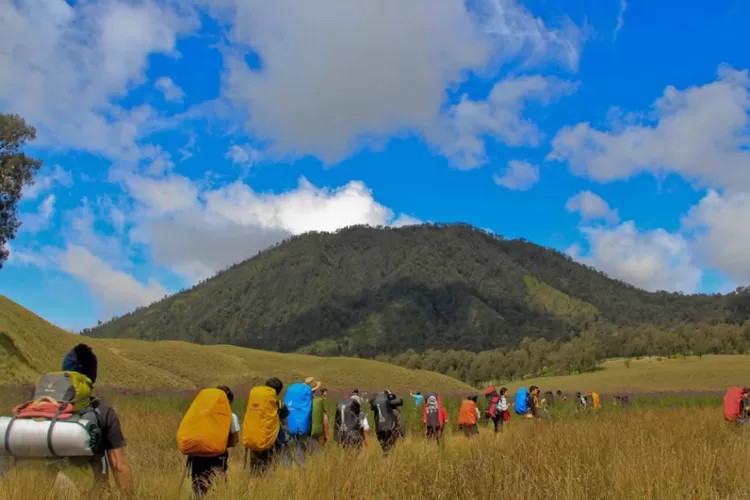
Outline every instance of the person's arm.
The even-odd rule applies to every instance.
[[[124,452],[124,448],[119,448],[115,449],[107,450],[107,456],[115,478],[115,480],[120,490],[124,493],[131,493],[133,490],[133,480],[131,471],[126,457]]]
[[[289,411],[287,407],[283,404],[282,404],[279,411],[279,417],[282,424],[282,425],[287,425],[287,420],[289,415]]]
[[[116,483],[121,491],[128,493],[133,492],[133,480],[130,467],[124,451],[126,445],[126,441],[122,432],[119,417],[114,408],[108,407],[102,416],[102,431],[104,435],[104,445],[109,463],[114,475]]]

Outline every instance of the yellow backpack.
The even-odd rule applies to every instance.
[[[252,451],[264,451],[273,447],[280,431],[280,422],[278,414],[280,406],[275,389],[265,386],[256,386],[251,389],[243,423],[242,438],[244,447]]]
[[[228,440],[230,434],[232,414],[230,404],[226,394],[223,390],[215,388],[209,388],[202,390],[198,393],[181,421],[176,435],[179,450],[185,455],[200,457],[214,457],[222,454],[227,450]]]
[[[592,392],[592,397],[593,409],[597,410],[601,408],[600,400],[600,396],[595,392]]]

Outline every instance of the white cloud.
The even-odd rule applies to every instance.
[[[173,82],[175,81],[168,77],[161,77],[156,80],[154,85],[156,89],[162,92],[165,100],[169,102],[178,103],[183,102],[185,95],[183,89]]]
[[[583,221],[589,221],[601,219],[611,223],[615,223],[619,221],[619,216],[616,210],[611,209],[608,203],[598,195],[588,190],[584,190],[575,195],[568,200],[565,207],[568,212],[572,213],[576,212],[580,214]]]
[[[36,211],[32,212],[24,212],[21,216],[21,220],[22,224],[20,228],[21,231],[29,233],[37,233],[48,228],[55,211],[55,203],[56,199],[54,195],[48,195],[39,205]]]
[[[539,168],[525,161],[511,160],[502,175],[494,175],[494,180],[497,185],[513,190],[525,191],[529,189],[538,182],[540,177]]]
[[[53,170],[49,173],[43,166],[40,172],[35,176],[34,183],[23,187],[22,197],[22,201],[32,201],[37,199],[41,196],[53,190],[58,185],[66,188],[72,186],[73,180],[71,174],[59,165],[54,165]]]
[[[131,310],[136,307],[148,305],[164,297],[168,292],[157,282],[143,284],[127,273],[114,269],[108,264],[85,248],[74,245],[68,245],[66,250],[62,257],[62,266],[63,270],[86,284],[96,299],[102,303],[104,315],[118,314]]]
[[[614,34],[615,40],[622,27],[623,29],[625,19],[624,18],[628,5],[628,0],[620,0],[620,7],[618,15],[617,24]]]
[[[148,105],[126,110],[115,104],[134,85],[144,81],[149,54],[174,54],[176,38],[196,26],[196,16],[146,0],[136,4],[119,0],[81,1],[72,6],[63,0],[20,0],[16,2],[0,2],[0,104],[7,111],[19,113],[38,129],[38,143],[59,147],[90,150],[114,158],[138,158],[139,150],[136,140],[150,132],[155,113]]]
[[[262,153],[249,144],[245,144],[241,145],[231,145],[224,158],[230,159],[233,163],[240,165],[252,166],[258,163],[262,160]]]
[[[748,130],[750,106],[750,79],[747,71],[737,71],[723,65],[719,69],[719,80],[705,85],[679,90],[671,86],[666,88],[663,96],[654,103],[652,113],[635,124],[618,124],[610,131],[597,131],[587,122],[564,128],[555,136],[549,158],[568,162],[574,173],[605,182],[627,178],[644,171],[657,173],[673,172],[699,184],[736,190],[750,190],[750,134]]]
[[[315,155],[330,163],[335,163],[363,146],[378,145],[392,136],[411,132],[421,135],[433,135],[447,99],[446,91],[465,79],[470,70],[484,71],[494,65],[518,57],[536,60],[562,58],[569,64],[577,65],[581,31],[570,24],[564,30],[552,30],[517,3],[509,0],[482,1],[480,12],[469,12],[463,0],[358,1],[320,0],[316,2],[239,0],[231,3],[234,23],[229,35],[234,43],[226,61],[225,94],[236,108],[247,113],[246,128],[254,134],[272,142],[268,152],[277,155]],[[262,66],[260,70],[250,69],[242,56],[251,49],[258,53]]]
[[[491,137],[510,146],[539,146],[543,135],[536,124],[522,116],[528,101],[536,101],[543,105],[548,104],[558,97],[573,91],[578,85],[552,77],[527,76],[505,79],[495,85],[486,100],[474,101],[463,95],[459,103],[451,107],[439,128],[427,135],[458,168],[475,168],[487,162],[485,138]]]
[[[695,251],[705,265],[719,270],[736,283],[750,283],[750,234],[748,230],[750,218],[750,194],[744,193],[721,194],[710,190],[706,195],[688,214],[683,220],[683,224],[686,229],[695,232]]]
[[[280,194],[259,193],[240,181],[214,189],[206,188],[179,176],[174,175],[160,179],[152,179],[136,176],[125,181],[125,186],[139,202],[136,224],[130,234],[134,242],[144,246],[153,258],[154,262],[194,281],[207,277],[223,267],[250,257],[259,251],[290,236],[310,231],[332,231],[344,227],[358,224],[399,226],[418,223],[419,220],[404,214],[398,216],[390,209],[377,202],[368,188],[361,181],[352,181],[338,189],[318,188],[302,177],[297,188]]]
[[[579,248],[575,246],[568,250],[573,258],[603,271],[612,277],[620,279],[633,285],[651,291],[662,290],[694,293],[700,284],[702,272],[692,261],[689,242],[681,235],[668,232],[662,229],[647,231],[639,231],[633,221],[627,221],[613,228],[597,227],[585,227],[581,229],[588,243],[589,251],[587,255],[582,255]]]

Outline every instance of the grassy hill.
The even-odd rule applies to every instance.
[[[150,342],[133,340],[105,340],[84,338],[65,332],[4,297],[0,295],[0,382],[33,382],[40,373],[59,370],[62,359],[67,351],[82,340],[91,345],[98,357],[100,366],[99,385],[142,389],[173,388],[191,388],[220,383],[238,387],[246,387],[272,376],[278,376],[287,384],[311,376],[321,379],[331,389],[349,390],[354,387],[370,390],[388,388],[403,390],[415,388],[440,390],[447,393],[471,390],[468,386],[455,379],[432,372],[406,369],[375,361],[349,358],[323,358],[303,355],[266,352],[225,345],[201,346],[179,341]]]
[[[104,324],[85,333],[94,337],[163,340],[184,340],[204,344],[228,344],[284,352],[354,355],[373,357],[379,354],[397,354],[409,349],[460,349],[475,351],[515,346],[524,338],[567,339],[594,324],[604,322],[617,325],[717,322],[747,318],[747,308],[739,312],[733,299],[721,296],[650,293],[610,278],[555,251],[521,240],[506,240],[465,225],[424,225],[399,228],[352,227],[333,233],[308,233],[291,239],[222,272],[197,286]]]
[[[693,357],[676,359],[656,358],[645,358],[638,360],[631,360],[629,369],[624,360],[611,360],[604,363],[601,370],[595,372],[568,376],[542,377],[511,383],[506,386],[513,392],[520,386],[538,385],[544,391],[548,390],[570,392],[591,390],[603,393],[630,392],[634,393],[660,391],[721,391],[732,385],[750,386],[750,355],[710,355],[701,358]]]

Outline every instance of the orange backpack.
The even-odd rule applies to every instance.
[[[194,399],[179,425],[177,436],[178,448],[184,455],[200,457],[214,457],[222,454],[227,450],[228,440],[231,428],[232,413],[227,395],[222,389],[210,388],[201,390]]]
[[[738,387],[730,387],[725,394],[723,411],[725,420],[733,422],[738,420],[740,416],[740,405],[742,397],[742,388]]]
[[[465,426],[477,425],[477,416],[476,411],[477,407],[476,403],[471,400],[466,400],[462,401],[459,411],[458,420],[458,425]]]

